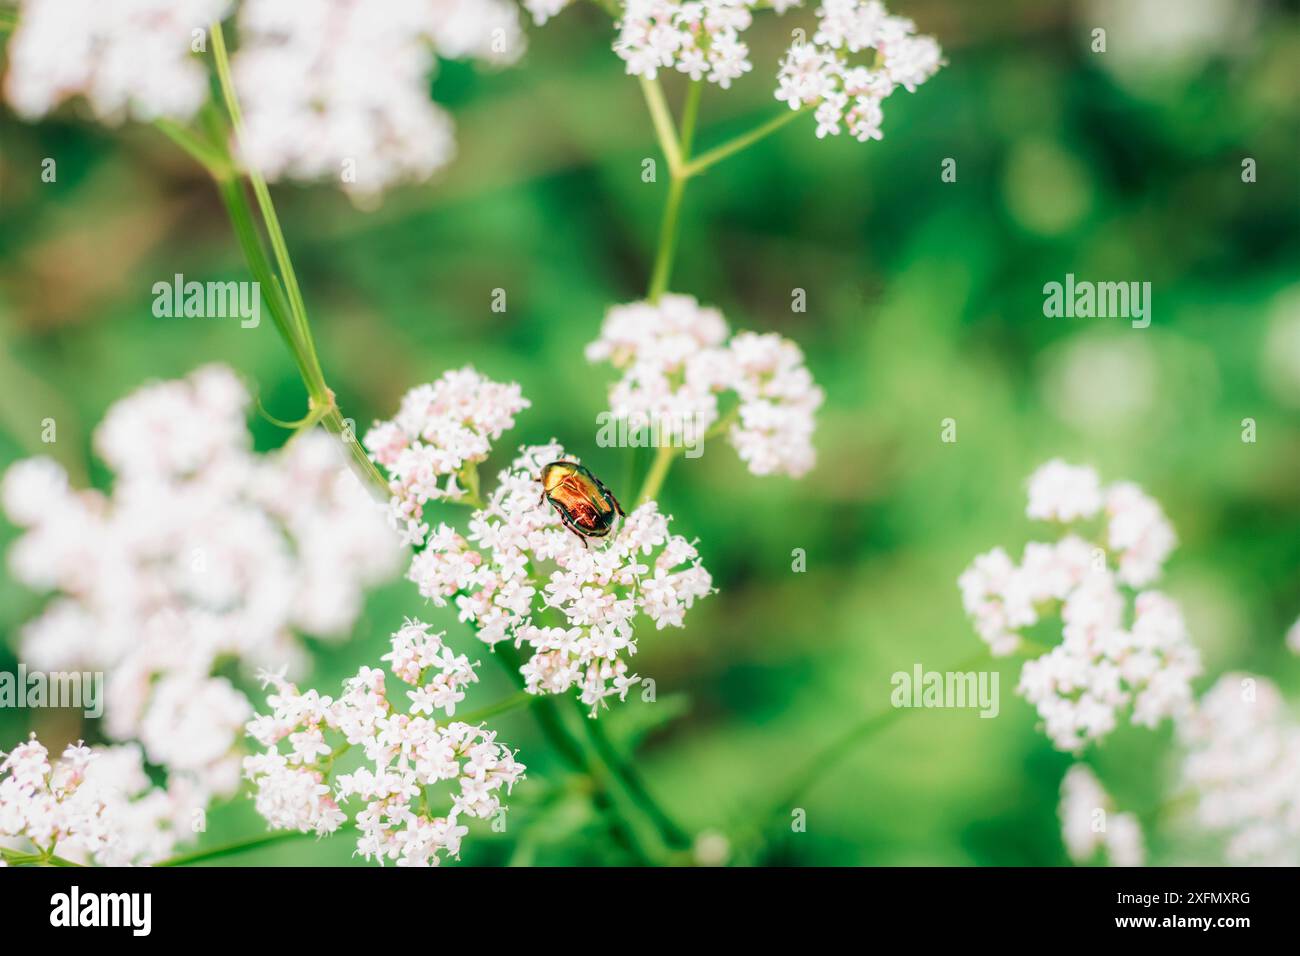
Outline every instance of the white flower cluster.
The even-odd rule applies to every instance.
[[[427,548],[414,558],[408,576],[439,607],[453,599],[462,619],[475,625],[480,639],[491,646],[506,640],[531,647],[531,656],[521,669],[530,693],[560,695],[577,685],[581,700],[595,711],[608,696],[623,698],[640,677],[631,673],[623,655],[636,653],[634,619],[643,614],[659,629],[682,626],[685,611],[712,591],[712,582],[691,542],[668,531],[668,519],[652,500],[633,510],[606,542],[591,548],[563,526],[553,507],[541,500],[538,476],[543,464],[566,457],[559,444],[524,448],[510,469],[501,471],[498,485],[484,507],[473,514],[466,537],[444,523],[432,531]]]
[[[203,805],[183,782],[174,781],[167,791],[151,786],[143,765],[140,749],[132,745],[92,749],[80,743],[67,746],[60,759],[51,762],[47,750],[34,736],[0,758],[0,841],[28,852],[49,852],[73,862],[117,866],[150,864],[172,856],[181,834],[188,834],[193,815]]]
[[[484,819],[501,812],[501,791],[508,793],[526,769],[490,730],[457,721],[439,724],[434,712],[453,716],[467,684],[477,680],[475,666],[463,655],[456,655],[423,622],[408,620],[392,637],[392,651],[384,657],[397,679],[414,688],[398,706],[389,700],[385,672],[365,666],[344,685],[344,694],[337,700],[297,688],[276,675],[265,675],[276,692],[267,698],[273,712],[249,722],[248,731],[267,751],[244,759],[245,773],[256,787],[255,806],[273,828],[325,834],[335,832],[347,819],[339,805],[354,796],[366,803],[354,820],[359,831],[357,853],[368,859],[395,860],[399,866],[439,865],[443,853],[456,858],[468,828],[459,823],[461,816]],[[339,734],[348,746],[361,747],[368,763],[329,782],[337,753],[324,739],[327,731]],[[456,784],[448,813],[433,817],[425,788],[446,781]],[[287,741],[286,754],[278,746]]]
[[[522,54],[524,43],[516,7],[507,0],[386,0],[381,5],[358,0],[244,0],[239,16],[240,46],[232,65],[246,120],[245,156],[269,178],[337,182],[356,199],[372,200],[394,183],[423,181],[449,161],[455,150],[451,118],[428,95],[438,57],[473,57],[495,63],[509,63]]]
[[[39,119],[73,96],[84,96],[98,120],[116,124],[129,116],[147,122],[162,118],[185,119],[193,115],[208,95],[208,73],[192,51],[196,31],[203,31],[205,49],[208,26],[226,15],[232,0],[20,0],[17,28],[7,47],[9,65],[4,94],[17,113],[29,119]]]
[[[232,371],[207,365],[182,380],[151,384],[113,405],[94,435],[95,448],[116,474],[111,494],[70,488],[64,470],[48,458],[29,459],[11,466],[0,485],[4,509],[25,530],[7,555],[14,576],[34,590],[55,592],[44,612],[21,631],[21,658],[31,667],[49,671],[101,671],[106,673],[106,730],[113,739],[139,739],[150,762],[193,777],[214,793],[228,793],[238,785],[239,759],[235,747],[251,707],[226,678],[213,675],[219,663],[235,658],[253,668],[300,660],[295,630],[323,637],[346,636],[361,609],[365,588],[397,572],[402,554],[378,507],[344,466],[333,439],[321,432],[305,434],[276,454],[255,455],[244,419],[250,397]]]
[[[1179,725],[1180,737],[1187,750],[1180,776],[1195,801],[1194,820],[1202,827],[1226,838],[1226,855],[1230,863],[1281,866],[1300,866],[1300,722],[1290,715],[1278,688],[1265,678],[1230,672],[1221,677],[1200,701],[1195,711]]]
[[[627,74],[654,79],[659,68],[674,68],[696,80],[705,79],[725,89],[736,79],[752,69],[748,47],[739,34],[751,25],[753,0],[627,0],[617,24],[618,34],[612,49],[625,61]]]
[[[774,333],[741,332],[730,337],[726,321],[718,310],[702,306],[692,296],[667,294],[654,303],[640,302],[612,307],[606,315],[599,338],[587,346],[586,355],[590,361],[609,361],[624,374],[610,391],[611,412],[636,427],[652,424],[664,430],[665,439],[702,440],[705,431],[719,419],[718,393],[733,391],[738,403],[727,436],[754,475],[784,474],[799,478],[813,467],[815,458],[812,440],[815,413],[825,396],[814,383],[798,345]]]
[[[1056,543],[1029,542],[1018,566],[1001,547],[978,557],[959,579],[964,605],[977,630],[995,655],[1013,654],[1021,647],[1022,631],[1037,624],[1049,610],[1059,610],[1063,637],[1061,644],[1023,666],[1017,691],[1039,710],[1047,734],[1061,750],[1076,751],[1114,730],[1119,710],[1132,705],[1132,723],[1153,727],[1164,717],[1180,714],[1191,702],[1190,682],[1201,670],[1178,604],[1158,591],[1139,591],[1133,601],[1132,626],[1125,627],[1127,600],[1120,585],[1138,589],[1157,578],[1175,537],[1158,504],[1131,483],[1118,483],[1103,491],[1095,472],[1053,460],[1036,471],[1029,481],[1029,517],[1069,523],[1105,514],[1107,548],[1069,532]]]
[[[916,35],[913,21],[890,15],[878,0],[824,0],[816,12],[819,24],[810,42],[795,42],[780,66],[776,98],[796,110],[815,106],[816,136],[838,135],[843,122],[851,136],[862,142],[881,139],[882,101],[900,86],[911,93],[943,66],[942,51],[932,36]],[[874,50],[874,63],[870,66],[849,64],[849,55]]]
[[[1091,863],[1100,851],[1104,851],[1106,859],[1114,866],[1141,866],[1146,858],[1140,825],[1133,813],[1115,813],[1112,801],[1090,768],[1083,764],[1076,764],[1070,767],[1062,781],[1059,813],[1064,844],[1071,859],[1078,864]]]
[[[457,482],[463,470],[486,460],[492,442],[514,425],[514,416],[530,405],[516,384],[504,385],[490,381],[469,367],[445,373],[438,381],[414,388],[405,395],[395,419],[376,423],[363,440],[373,459],[390,473],[390,518],[394,526],[402,530],[404,543],[418,545],[424,542],[429,529],[422,519],[426,502],[459,498],[466,493]]]

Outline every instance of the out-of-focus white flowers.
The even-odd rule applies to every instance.
[[[360,613],[365,588],[397,572],[401,552],[379,509],[343,464],[334,440],[321,432],[305,434],[277,453],[255,455],[245,421],[249,397],[238,379],[225,367],[207,365],[183,380],[151,384],[113,405],[94,435],[95,448],[116,475],[111,493],[70,489],[64,470],[47,458],[19,461],[5,473],[0,491],[6,514],[26,530],[7,555],[13,576],[35,590],[55,592],[42,614],[22,628],[20,653],[25,664],[47,671],[103,671],[106,675],[106,730],[113,739],[139,739],[150,762],[191,777],[213,793],[228,793],[238,785],[239,756],[235,746],[250,709],[246,698],[214,670],[220,662],[235,658],[251,668],[296,663],[301,657],[293,632],[342,638]]]
[[[1193,818],[1199,826],[1224,838],[1227,858],[1232,863],[1283,866],[1300,866],[1300,723],[1289,713],[1277,687],[1267,679],[1236,672],[1223,675],[1199,702],[1194,712],[1179,724],[1180,739],[1188,750],[1181,769],[1181,782],[1194,800]]]
[[[69,745],[54,762],[33,734],[29,741],[0,756],[0,841],[29,852],[48,852],[76,862],[115,866],[150,864],[171,856],[181,835],[188,835],[193,814],[206,803],[182,781],[172,781],[168,790],[152,787],[144,769],[140,749],[133,745],[91,749],[80,743]]]
[[[719,420],[719,394],[733,391],[736,403],[727,436],[754,475],[784,474],[800,478],[816,463],[812,440],[815,412],[824,399],[823,391],[815,385],[797,345],[776,334],[738,333],[728,339],[729,329],[719,310],[701,306],[692,296],[668,294],[655,303],[643,302],[614,306],[607,313],[598,339],[586,347],[589,361],[609,361],[624,374],[610,391],[611,412],[635,427],[656,425],[666,442],[679,438],[691,443]]]
[[[1154,581],[1174,544],[1174,534],[1157,503],[1131,483],[1118,483],[1103,490],[1095,471],[1053,460],[1036,471],[1029,481],[1029,516],[1066,523],[1097,518],[1104,511],[1107,520],[1102,540],[1091,542],[1070,530],[1057,543],[1027,543],[1019,565],[1000,547],[978,557],[959,579],[964,605],[977,630],[996,656],[1013,654],[1022,646],[1022,633],[1050,612],[1060,614],[1062,642],[1023,666],[1017,691],[1038,709],[1048,735],[1061,750],[1077,751],[1114,730],[1121,710],[1132,707],[1131,722],[1149,727],[1185,711],[1191,700],[1190,682],[1201,670],[1178,604],[1158,591],[1139,591],[1132,600],[1132,615],[1123,587],[1140,588]]]
[[[450,116],[430,98],[429,87],[439,57],[481,59],[498,65],[512,62],[522,54],[524,42],[515,5],[505,0],[386,0],[381,5],[357,0],[244,0],[239,13],[240,45],[232,65],[245,116],[244,155],[271,180],[334,181],[355,197],[372,199],[394,183],[424,181],[453,157],[454,141]]]
[[[468,828],[460,824],[461,817],[485,819],[503,811],[500,791],[508,793],[526,769],[491,731],[459,721],[439,723],[435,715],[453,716],[466,684],[476,681],[475,664],[452,651],[420,621],[408,621],[393,635],[391,652],[384,656],[394,677],[412,689],[391,701],[384,671],[365,667],[344,684],[344,693],[337,701],[311,690],[304,693],[275,674],[265,676],[276,692],[267,698],[272,711],[249,722],[248,731],[267,751],[244,759],[245,772],[256,788],[256,807],[272,827],[324,834],[336,831],[347,819],[339,805],[356,796],[366,805],[356,814],[357,852],[368,859],[395,860],[402,866],[439,865],[443,853],[456,858]],[[345,747],[333,748],[324,740],[327,732],[340,736],[347,746],[361,747],[367,762],[353,772],[333,776],[334,762]],[[434,817],[425,788],[446,781],[454,783],[449,811]]]
[[[1067,772],[1062,782],[1059,812],[1064,843],[1071,860],[1080,864],[1092,862],[1101,850],[1110,864],[1116,866],[1142,866],[1145,856],[1141,827],[1133,813],[1116,813],[1111,800],[1089,767],[1083,764],[1074,764]]]
[[[740,33],[751,25],[754,0],[627,0],[617,24],[618,34],[612,49],[625,61],[628,74],[654,79],[660,68],[675,69],[695,80],[704,79],[725,89],[736,79],[752,69],[748,47],[740,38]]]
[[[201,31],[206,49],[206,31],[212,22],[223,18],[232,5],[229,0],[19,0],[19,24],[7,47],[9,65],[4,94],[17,113],[29,119],[39,119],[73,96],[83,96],[100,122],[117,123],[128,117],[147,122],[162,118],[188,119],[208,96],[207,70],[192,52],[196,31]]]
[[[390,517],[395,527],[402,529],[404,543],[423,544],[429,528],[422,517],[426,502],[460,498],[466,493],[457,480],[487,457],[492,442],[514,425],[514,416],[530,406],[517,385],[491,382],[469,367],[446,373],[438,381],[411,389],[404,397],[394,420],[376,423],[363,440],[373,459],[390,474]]]
[[[776,98],[794,109],[815,107],[816,136],[837,135],[843,122],[850,136],[862,142],[881,139],[882,101],[900,86],[912,93],[944,64],[939,44],[930,36],[916,35],[913,21],[890,15],[878,0],[824,0],[817,9],[818,27],[810,41],[795,41],[779,68]],[[872,50],[875,58],[870,66],[850,64],[849,56]]]
[[[552,506],[540,500],[538,477],[543,464],[566,457],[562,447],[555,444],[525,448],[510,468],[500,472],[498,485],[484,506],[471,517],[467,536],[442,523],[430,535],[428,547],[413,560],[408,576],[437,606],[453,601],[462,619],[473,623],[480,639],[491,646],[504,641],[530,648],[531,655],[521,669],[530,693],[562,695],[574,687],[593,713],[608,696],[623,698],[640,677],[630,672],[626,658],[636,652],[635,619],[644,615],[659,629],[682,626],[686,611],[712,591],[712,582],[692,543],[668,530],[669,521],[651,500],[632,511],[611,537],[591,548],[563,526]]]
[[[386,0],[381,5],[355,0],[243,0],[238,5],[238,44],[231,65],[245,120],[242,156],[270,179],[336,182],[356,200],[373,202],[385,189],[400,182],[422,182],[450,161],[456,149],[451,118],[431,99],[429,87],[440,57],[477,59],[494,65],[514,63],[526,47],[517,7],[508,0]],[[8,47],[10,64],[4,94],[20,115],[36,120],[73,96],[84,96],[98,120],[190,120],[208,96],[211,68],[199,57],[210,49],[207,31],[237,6],[228,0],[21,0],[18,27]]]

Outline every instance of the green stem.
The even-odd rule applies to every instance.
[[[310,832],[290,831],[281,831],[250,838],[210,849],[172,857],[155,865],[161,867],[185,866],[243,852],[286,841],[314,835]]]
[[[650,469],[647,474],[636,500],[636,507],[657,497],[672,464],[681,449],[670,445],[658,447]]]
[[[279,270],[287,291],[288,299],[311,374],[307,384],[312,397],[319,402],[324,400],[328,392],[312,341],[304,302],[280,224],[264,178],[253,164],[244,162],[245,171],[252,185],[272,247]],[[232,123],[236,141],[242,153],[244,138],[242,112],[234,85],[223,33],[220,21],[211,25],[214,57],[223,98]]]
[[[683,198],[686,178],[674,174],[670,180],[667,197],[661,221],[658,244],[647,296],[650,302],[656,302],[668,288],[676,245],[680,208]]]
[[[573,769],[591,780],[593,803],[604,818],[613,838],[632,858],[638,865],[652,865],[651,860],[634,832],[622,815],[610,792],[609,785],[602,768],[593,763],[582,746],[566,728],[552,697],[539,695],[530,709],[544,735],[555,749]],[[497,659],[514,682],[521,687],[525,681],[519,670],[519,654],[507,641],[495,645],[493,657]]]
[[[691,153],[701,97],[705,85],[704,81],[691,81],[688,86],[683,108],[681,128],[681,154],[684,159],[688,159]]]
[[[326,384],[312,336],[304,302],[278,216],[264,178],[256,168],[246,162],[244,171],[252,186],[277,266],[273,267],[262,242],[248,198],[234,170],[233,160],[214,169],[215,178],[249,268],[261,287],[279,334],[292,354],[309,396],[309,420],[317,418],[326,430],[340,438],[354,468],[379,496],[388,497],[388,482],[363,449],[351,424],[344,419],[333,394]],[[214,56],[222,95],[238,143],[242,141],[243,122],[221,25],[215,22],[211,28]],[[202,156],[193,150],[203,148],[193,136],[178,135],[176,129],[163,129],[202,161]]]
[[[308,377],[308,370],[304,360],[304,351],[299,341],[297,329],[290,320],[288,307],[259,236],[251,209],[241,183],[232,175],[216,179],[217,187],[235,232],[236,238],[249,269],[260,288],[278,332],[293,357],[305,384]]]
[[[688,86],[679,140],[659,82],[642,78],[642,87],[660,145],[668,160],[670,178],[667,197],[661,221],[658,242],[647,297],[652,302],[656,302],[668,289],[679,235],[680,213],[686,182],[689,177],[685,165],[689,158],[695,130],[703,82],[695,80]]]
[[[587,735],[598,755],[620,781],[631,798],[654,824],[665,844],[674,849],[685,849],[691,846],[691,836],[671,818],[649,791],[648,787],[636,767],[624,758],[610,740],[601,721],[586,716],[581,702],[574,698],[574,703],[582,716]]]
[[[212,177],[218,180],[232,173],[232,165],[228,157],[219,149],[203,141],[187,128],[169,119],[160,119],[155,121],[155,126],[176,144],[206,168]]]
[[[468,724],[475,724],[490,718],[530,704],[538,700],[538,697],[524,690],[520,690],[496,703],[452,718],[456,721]]]
[[[788,110],[752,130],[701,154],[693,160],[687,162],[682,173],[688,177],[698,175],[712,166],[780,129],[804,113],[806,109]]]
[[[81,867],[85,865],[55,855],[51,852],[28,853],[23,851],[0,847],[0,858],[12,866],[41,866],[64,867]]]
[[[671,172],[675,177],[683,164],[683,157],[669,108],[658,80],[651,80],[641,77],[640,84],[660,147],[666,158]]]
[[[913,708],[892,707],[887,711],[877,713],[851,726],[814,754],[797,775],[783,797],[774,803],[770,818],[781,816],[789,812],[802,796],[849,755],[858,744],[891,725],[905,714],[910,713]],[[971,670],[987,662],[988,656],[986,651],[950,670],[961,672]]]

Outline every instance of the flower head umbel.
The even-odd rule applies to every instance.
[[[245,108],[245,156],[272,180],[333,181],[357,198],[373,198],[397,182],[421,182],[450,161],[455,149],[451,118],[428,94],[429,83],[439,56],[509,63],[522,54],[524,42],[515,5],[505,0],[387,0],[378,4],[357,0],[244,0],[239,15],[240,47],[233,62],[236,85]]]
[[[1091,541],[1070,530],[1054,543],[1029,542],[1018,565],[1001,547],[978,557],[959,579],[964,605],[978,632],[996,656],[1012,654],[1022,647],[1022,632],[1050,613],[1060,614],[1062,642],[1024,665],[1017,690],[1037,708],[1048,735],[1059,749],[1076,751],[1114,730],[1120,710],[1131,707],[1131,722],[1154,728],[1163,718],[1183,712],[1191,701],[1190,682],[1201,670],[1178,604],[1158,591],[1139,590],[1130,601],[1128,589],[1143,587],[1156,578],[1176,539],[1158,504],[1130,482],[1102,489],[1095,471],[1051,461],[1036,471],[1029,481],[1029,516],[1067,524],[1106,517],[1100,541]]]
[[[245,773],[256,787],[255,806],[273,828],[325,834],[338,830],[347,819],[340,806],[355,797],[364,804],[356,815],[358,855],[410,866],[439,865],[443,854],[456,857],[468,828],[459,823],[463,817],[485,819],[503,811],[500,795],[523,777],[525,766],[483,726],[437,719],[454,715],[465,685],[476,681],[475,664],[451,651],[423,622],[408,620],[393,636],[388,661],[391,674],[410,689],[389,690],[386,673],[366,666],[344,684],[343,694],[336,700],[300,690],[273,673],[264,678],[276,691],[267,698],[272,711],[249,722],[248,731],[267,751],[245,758]],[[448,781],[453,787],[447,812],[434,817],[425,788]],[[334,775],[334,761],[348,746],[361,748],[365,763],[349,773]],[[340,738],[347,747],[332,748],[325,734]]]
[[[428,547],[413,560],[408,576],[437,605],[454,602],[462,619],[473,623],[480,639],[491,646],[506,640],[532,653],[521,669],[530,693],[562,694],[577,686],[581,700],[594,710],[610,695],[622,699],[638,680],[625,659],[636,652],[635,622],[644,616],[658,629],[680,626],[695,600],[711,593],[713,584],[692,543],[668,530],[669,520],[652,500],[634,509],[606,542],[591,548],[563,526],[555,511],[540,498],[537,476],[545,463],[567,457],[558,444],[524,448],[511,467],[500,473],[498,485],[482,509],[472,515],[466,535],[443,523],[431,532]]]
[[[1223,675],[1198,703],[1194,711],[1179,726],[1179,736],[1187,752],[1181,767],[1181,783],[1194,802],[1192,817],[1199,826],[1225,839],[1227,859],[1232,863],[1280,866],[1300,866],[1300,721],[1290,714],[1276,685],[1266,679],[1236,672]]]
[[[740,33],[751,25],[753,0],[627,0],[618,22],[618,35],[613,45],[614,51],[625,61],[628,74],[654,79],[659,68],[670,68],[686,74],[694,81],[704,79],[724,89],[752,68],[748,47],[740,38]]]
[[[1116,813],[1111,800],[1090,768],[1083,764],[1074,764],[1062,780],[1059,812],[1063,839],[1070,858],[1077,864],[1091,863],[1101,851],[1108,862],[1115,866],[1142,866],[1145,856],[1141,827],[1133,813]]]
[[[598,339],[586,347],[589,361],[609,361],[624,374],[610,390],[611,413],[637,427],[655,424],[668,440],[680,438],[688,444],[700,439],[720,419],[719,396],[732,395],[727,436],[754,475],[785,474],[798,478],[811,469],[816,459],[812,444],[814,415],[825,397],[811,377],[798,346],[777,334],[742,332],[732,335],[720,311],[700,305],[692,296],[667,294],[654,303],[640,302],[615,306],[608,311]]]
[[[457,480],[488,457],[492,442],[514,425],[514,416],[529,406],[518,385],[491,382],[469,367],[445,373],[438,381],[411,389],[404,397],[395,419],[376,423],[363,440],[373,459],[390,473],[391,515],[394,525],[402,529],[406,543],[423,544],[429,527],[422,520],[426,502],[460,498],[466,493]]]
[[[250,397],[236,376],[223,366],[206,366],[185,379],[148,385],[113,405],[94,434],[95,449],[116,474],[111,493],[70,488],[66,472],[49,458],[24,459],[8,469],[0,483],[0,498],[9,517],[25,529],[7,555],[14,577],[34,590],[55,592],[44,611],[21,629],[21,655],[30,666],[47,670],[89,670],[106,672],[105,728],[113,739],[139,739],[150,762],[191,776],[216,793],[230,792],[239,782],[239,730],[251,711],[246,699],[216,667],[231,658],[255,668],[297,663],[302,657],[294,631],[325,637],[345,636],[361,609],[365,589],[397,571],[401,554],[381,512],[343,464],[334,441],[322,432],[306,433],[271,455],[254,454],[245,420]]]
[[[900,86],[911,93],[943,66],[941,47],[932,37],[916,35],[913,21],[890,15],[878,0],[824,0],[817,10],[818,26],[810,42],[799,41],[792,45],[780,67],[776,97],[794,109],[815,108],[816,136],[838,135],[843,122],[852,137],[862,142],[881,139],[882,101]],[[871,65],[852,63],[849,58],[870,50],[875,52]]]
[[[189,835],[192,815],[207,802],[180,781],[174,781],[168,790],[152,787],[144,768],[140,748],[133,745],[91,749],[79,742],[68,746],[59,759],[51,760],[48,751],[34,736],[0,757],[0,839],[38,853],[50,852],[64,860],[112,866],[140,865],[157,862],[171,855],[182,834]]]
[[[69,98],[82,95],[99,121],[116,124],[129,116],[147,123],[160,118],[189,119],[208,96],[207,72],[193,48],[196,32],[203,37],[209,24],[222,18],[232,5],[231,0],[38,0],[20,0],[18,27],[7,48],[9,64],[4,93],[16,112],[29,119],[41,118]]]

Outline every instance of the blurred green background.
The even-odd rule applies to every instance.
[[[887,709],[893,671],[955,668],[982,649],[963,614],[955,578],[976,554],[1000,543],[1016,554],[1035,530],[1024,516],[1024,480],[1035,466],[1056,455],[1141,484],[1161,502],[1181,537],[1162,586],[1182,602],[1207,666],[1199,690],[1228,668],[1264,673],[1300,700],[1300,663],[1281,640],[1300,613],[1300,30],[1295,4],[1231,0],[1100,2],[915,0],[893,6],[943,43],[949,66],[913,95],[900,91],[886,102],[883,143],[815,138],[806,118],[689,184],[673,288],[720,307],[734,328],[778,331],[799,342],[828,398],[818,417],[818,468],[803,481],[750,477],[724,442],[676,466],[660,499],[680,532],[695,538],[721,592],[695,608],[682,631],[642,632],[636,670],[657,680],[658,703],[633,698],[602,718],[636,757],[654,792],[691,829],[728,833],[735,861],[804,864],[1065,864],[1055,807],[1068,756],[1053,751],[1014,688],[1019,662],[1003,663],[1001,716],[981,721],[974,711],[915,710],[861,744],[805,795],[806,833],[778,818],[761,853],[746,835],[814,752],[856,720]],[[431,87],[456,118],[459,160],[428,185],[391,191],[379,209],[363,213],[330,188],[275,189],[329,380],[345,413],[363,423],[391,414],[405,389],[468,362],[497,380],[518,380],[533,403],[484,471],[491,475],[520,443],[559,438],[627,499],[631,452],[595,446],[610,370],[582,358],[607,306],[644,295],[667,181],[642,183],[641,159],[658,155],[638,88],[609,49],[609,20],[586,4],[531,32],[525,61],[501,73],[447,62]],[[51,451],[101,487],[110,476],[89,454],[89,433],[108,405],[148,379],[181,376],[204,361],[230,362],[276,416],[300,417],[306,396],[272,326],[153,318],[151,285],[162,278],[239,279],[246,274],[221,205],[203,172],[150,127],[104,130],[65,112],[36,127],[0,112],[0,461]],[[476,821],[464,853],[466,863],[610,863],[622,861],[525,712],[496,721],[529,767],[503,835]],[[1169,725],[1154,733],[1125,727],[1088,756],[1120,807],[1144,816],[1153,863],[1217,859],[1149,827],[1175,766]],[[324,692],[380,654],[395,621],[417,611],[485,661],[477,704],[507,693],[507,683],[465,629],[399,581],[373,595],[350,643],[320,649],[310,681]],[[748,34],[755,70],[730,91],[705,90],[697,148],[707,148],[777,113],[773,75],[790,29],[812,23],[809,10],[761,17]],[[1045,319],[1042,286],[1072,272],[1082,279],[1151,281],[1152,326],[1135,331],[1122,319]],[[326,842],[297,841],[233,858],[238,863],[349,863],[353,843],[343,833]],[[0,586],[0,670],[14,667],[13,634],[42,600],[6,578]],[[57,715],[0,711],[0,749],[37,728],[50,743],[86,732]],[[261,823],[244,797],[213,813],[204,846],[260,831]],[[259,448],[278,446],[285,433],[252,420]],[[58,447],[39,444],[41,418],[58,418]],[[40,183],[40,160],[58,157],[58,183]],[[1107,53],[1088,49],[1094,27],[1107,29]],[[956,419],[958,442],[940,442],[941,420]],[[807,290],[807,313],[791,313],[792,289]],[[507,289],[508,311],[490,311],[492,289]],[[1241,442],[1242,419],[1256,419],[1258,442]],[[791,573],[793,548],[807,550],[807,572]],[[957,182],[940,181],[943,159],[956,159]],[[1257,161],[1258,182],[1241,182],[1245,157]]]

